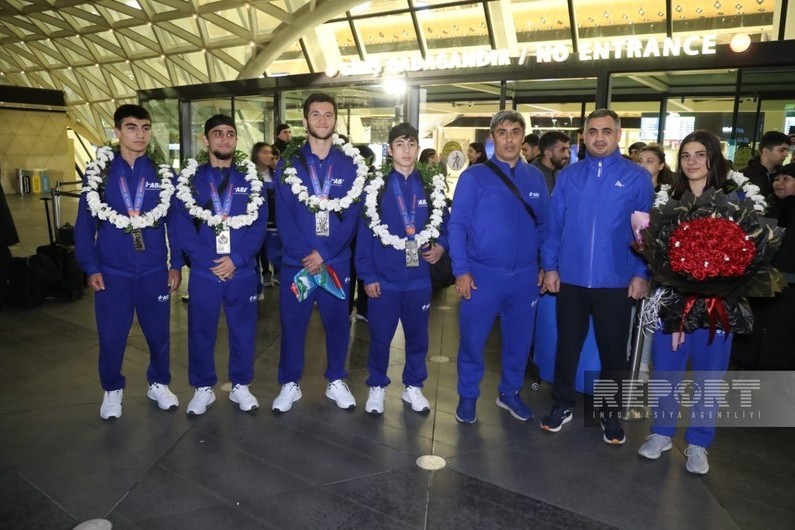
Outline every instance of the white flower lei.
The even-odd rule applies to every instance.
[[[753,201],[754,210],[761,213],[765,211],[767,207],[766,199],[761,194],[760,188],[751,182],[746,176],[739,172],[732,170],[730,170],[727,176],[728,180],[732,181],[737,185],[737,189],[743,191],[747,198]]]
[[[761,213],[765,211],[767,204],[764,196],[761,195],[761,191],[759,187],[755,185],[746,177],[741,173],[731,169],[727,175],[727,180],[736,184],[736,190],[742,191],[748,199],[753,200],[753,206],[755,211]],[[660,191],[656,193],[653,207],[659,207],[666,203],[670,197],[671,189],[670,185],[665,184],[660,187]]]
[[[669,200],[671,193],[671,185],[667,184],[662,184],[660,189],[655,195],[653,207],[659,207],[665,204]]]
[[[99,192],[104,185],[109,169],[110,164],[114,158],[114,151],[109,147],[103,147],[98,150],[96,160],[87,167],[85,172],[86,184],[81,190],[86,196],[86,201],[92,216],[100,220],[108,221],[116,227],[126,231],[157,226],[158,221],[167,214],[175,188],[171,180],[172,175],[171,168],[166,164],[161,164],[157,167],[160,178],[160,202],[156,207],[140,215],[131,217],[118,212],[101,199]]]
[[[385,180],[382,171],[376,171],[375,176],[365,188],[365,214],[370,220],[369,227],[384,246],[388,246],[400,250],[405,250],[408,237],[400,237],[390,233],[388,225],[382,224],[377,204],[378,194],[385,185]],[[446,185],[444,175],[437,174],[432,177],[433,187],[430,198],[433,208],[430,214],[425,228],[415,236],[415,240],[420,248],[433,239],[438,238],[440,234],[439,229],[441,225],[446,204],[445,191]]]
[[[190,158],[181,171],[177,181],[177,198],[181,200],[190,215],[202,221],[219,232],[225,228],[236,229],[251,225],[257,220],[259,213],[259,207],[263,204],[264,200],[261,195],[263,184],[258,177],[255,164],[248,160],[243,162],[246,168],[245,180],[250,184],[250,191],[245,214],[224,217],[200,206],[196,203],[191,187],[191,183],[199,165],[195,158]]]
[[[335,133],[333,139],[334,146],[341,149],[345,155],[352,159],[356,166],[356,176],[350,189],[344,197],[333,199],[319,197],[315,195],[310,195],[308,189],[303,183],[294,167],[287,167],[283,173],[283,181],[291,186],[291,191],[301,203],[305,205],[313,212],[324,211],[342,212],[351,206],[354,202],[358,201],[364,189],[369,169],[365,160],[357,149],[351,143],[346,143]],[[285,164],[291,162],[285,160]]]

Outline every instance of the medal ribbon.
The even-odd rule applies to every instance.
[[[324,199],[328,197],[330,193],[331,181],[332,165],[329,164],[326,174],[321,186],[315,165],[311,160],[308,165],[310,174],[310,178],[314,194],[319,197]]]
[[[224,220],[229,216],[231,210],[233,190],[231,183],[227,185],[227,187],[223,204],[222,203],[213,178],[209,179],[210,192],[213,205],[216,214],[220,214]]]
[[[141,176],[137,187],[134,204],[131,198],[130,190],[125,176],[121,175],[119,179],[119,185],[123,200],[129,217],[136,217],[140,215],[141,210],[143,203],[145,191],[145,178]]]
[[[392,187],[403,223],[406,233],[409,239],[413,239],[416,232],[416,226],[415,222],[417,202],[417,195],[416,190],[412,197],[412,204],[411,211],[409,214],[400,186],[399,177],[395,176],[394,183]]]

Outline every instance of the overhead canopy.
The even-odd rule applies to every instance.
[[[0,3],[0,84],[64,90],[68,114],[73,127],[96,143],[103,142],[111,128],[113,110],[121,103],[136,102],[136,90],[192,84],[200,84],[252,77],[328,71],[346,60],[362,61],[398,55],[425,57],[429,53],[447,50],[505,49],[518,56],[522,44],[533,42],[562,42],[574,50],[584,40],[613,36],[688,33],[707,30],[725,33],[725,42],[740,27],[756,38],[776,39],[777,23],[775,0],[735,0],[731,2],[691,3],[661,0],[506,0],[488,1],[410,0],[375,0],[367,3],[356,0],[143,0],[7,0]]]

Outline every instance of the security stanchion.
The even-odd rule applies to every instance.
[[[642,324],[643,319],[642,316],[647,301],[646,297],[636,301],[631,338],[630,363],[630,380],[623,393],[623,402],[622,419],[625,421],[640,421],[647,417],[646,409],[641,406],[632,406],[640,401],[639,378],[640,366],[645,339],[645,335]]]

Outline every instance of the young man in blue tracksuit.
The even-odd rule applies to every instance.
[[[535,306],[538,296],[539,250],[549,199],[542,172],[520,160],[521,147],[525,134],[525,121],[520,113],[513,111],[499,111],[491,120],[491,134],[495,147],[494,156],[486,163],[472,166],[461,175],[455,191],[449,228],[449,242],[457,293],[462,297],[460,309],[460,342],[458,356],[458,391],[460,398],[455,418],[462,423],[474,423],[476,419],[476,403],[480,393],[479,385],[484,373],[484,348],[495,320],[499,314],[502,340],[502,368],[497,405],[509,411],[516,418],[526,422],[533,414],[521,399],[520,394],[533,332]]]
[[[363,281],[368,298],[368,322],[370,341],[367,384],[370,388],[365,410],[371,414],[382,414],[384,410],[385,391],[391,380],[387,375],[390,347],[399,321],[402,322],[405,339],[405,363],[402,378],[405,387],[402,398],[416,412],[430,412],[430,404],[421,391],[427,375],[425,360],[428,349],[428,333],[431,287],[429,264],[436,263],[446,251],[447,243],[445,228],[447,206],[443,205],[443,217],[429,218],[434,207],[430,192],[426,192],[421,174],[415,167],[419,149],[417,129],[407,123],[401,123],[389,132],[389,153],[392,158],[392,169],[384,178],[384,187],[376,193],[380,224],[388,226],[389,234],[401,239],[402,247],[384,243],[371,229],[367,211],[359,227],[355,256],[356,270]],[[438,218],[439,237],[431,244],[423,240],[430,232],[429,223]],[[423,246],[419,246],[416,236],[421,238]]]
[[[598,109],[588,116],[584,130],[587,154],[584,160],[560,170],[554,191],[542,248],[543,290],[558,294],[556,308],[558,336],[552,411],[541,421],[541,428],[557,433],[563,424],[571,420],[576,397],[575,382],[580,353],[592,318],[603,373],[621,371],[628,369],[627,349],[632,302],[647,295],[649,272],[644,260],[631,249],[633,235],[630,220],[633,211],[649,212],[653,199],[653,186],[646,169],[622,157],[618,147],[621,131],[619,117],[610,109]],[[602,411],[603,440],[609,444],[620,445],[625,442],[625,435],[618,418],[619,407]]]
[[[215,400],[213,388],[217,381],[214,352],[221,307],[224,311],[229,334],[229,356],[228,375],[233,387],[229,397],[243,412],[258,409],[258,402],[249,389],[253,373],[257,313],[256,292],[257,286],[256,257],[263,243],[267,218],[267,203],[260,194],[260,206],[253,212],[247,212],[247,205],[256,199],[256,190],[252,189],[253,181],[259,182],[256,174],[248,175],[233,163],[237,142],[236,127],[231,117],[219,114],[208,119],[204,128],[204,139],[209,155],[209,162],[198,167],[191,179],[190,193],[197,207],[213,214],[235,219],[237,227],[217,228],[192,215],[183,200],[176,217],[176,228],[179,245],[190,258],[191,274],[189,285],[188,321],[189,383],[197,389],[186,411],[191,415],[202,415]]]
[[[355,400],[343,379],[348,375],[345,366],[349,338],[348,301],[339,299],[317,287],[304,301],[298,301],[291,289],[292,278],[304,268],[311,274],[319,274],[324,264],[332,267],[346,290],[350,280],[351,242],[358,228],[360,204],[354,203],[337,211],[322,210],[315,212],[294,193],[291,184],[283,182],[286,167],[292,168],[310,195],[336,199],[345,197],[352,188],[357,169],[351,158],[332,144],[337,114],[336,100],[327,94],[315,93],[306,98],[303,106],[304,124],[307,130],[307,141],[294,156],[283,156],[276,173],[276,199],[277,221],[283,246],[282,279],[280,286],[281,343],[278,379],[281,389],[272,406],[275,412],[287,412],[302,396],[299,384],[304,366],[306,332],[313,307],[317,303],[326,335],[327,365],[325,375],[329,382],[325,394],[343,409],[350,410],[355,407]]]
[[[178,398],[167,388],[170,381],[170,347],[169,343],[170,295],[181,283],[182,252],[172,252],[169,270],[164,217],[156,225],[132,231],[117,227],[108,220],[100,220],[89,210],[87,190],[81,194],[75,230],[76,258],[88,276],[88,283],[94,292],[95,310],[99,339],[99,372],[101,384],[105,392],[100,411],[102,419],[120,418],[122,411],[122,401],[125,384],[122,367],[127,338],[136,313],[150,351],[150,360],[147,375],[149,386],[147,394],[161,409],[168,410],[178,407]],[[114,132],[119,141],[119,150],[106,165],[104,182],[99,190],[99,199],[119,214],[131,216],[145,215],[160,205],[162,178],[157,165],[145,154],[151,138],[151,118],[147,110],[137,105],[121,105],[114,114]],[[172,224],[169,218],[168,229],[172,235]]]

